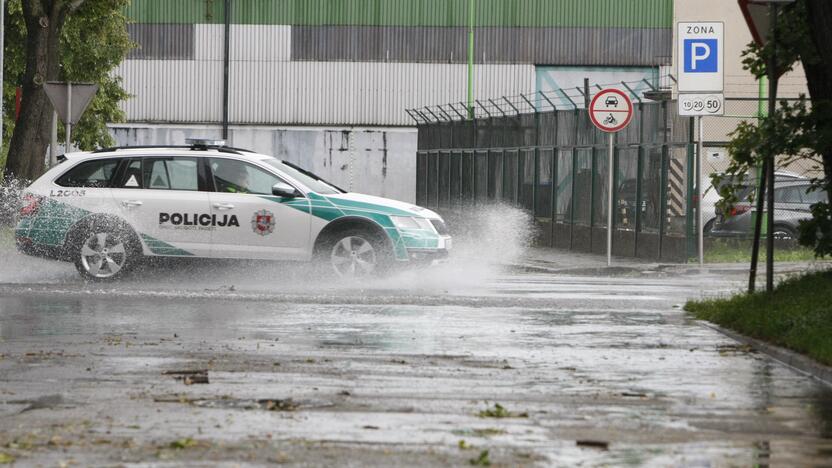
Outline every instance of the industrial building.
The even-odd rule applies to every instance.
[[[473,26],[473,95],[486,98],[579,86],[587,76],[593,83],[642,82],[644,87],[657,85],[672,63],[674,0],[133,0],[127,10],[130,37],[139,45],[115,72],[123,77],[124,86],[133,97],[123,103],[128,122],[111,126],[120,144],[181,143],[188,136],[221,137],[226,130],[229,142],[294,161],[353,190],[411,201],[415,199],[416,130],[405,109],[439,103],[464,102],[468,96],[468,26]]]

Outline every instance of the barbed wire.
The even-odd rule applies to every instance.
[[[588,100],[583,89],[579,87],[573,88],[561,88],[556,90],[536,91],[525,94],[492,98],[475,99],[472,108],[462,102],[449,103],[425,106],[406,110],[409,116],[418,123],[436,123],[482,118],[501,117],[565,109],[576,109],[583,108]],[[590,86],[590,92],[610,87],[624,88],[635,100],[642,102],[642,97],[638,95],[637,90],[642,90],[645,84],[650,91],[659,91],[659,83],[669,80],[676,81],[672,74],[660,76],[654,83],[645,79],[601,84],[595,83]]]

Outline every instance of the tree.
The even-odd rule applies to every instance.
[[[799,159],[809,161],[822,171],[823,176],[812,179],[812,190],[826,190],[827,200],[812,206],[812,219],[800,223],[799,243],[812,248],[817,256],[832,255],[832,48],[832,28],[832,2],[825,0],[798,0],[793,4],[783,7],[778,22],[776,51],[777,67],[780,72],[791,71],[796,64],[801,63],[805,71],[810,98],[802,94],[797,102],[781,101],[774,114],[761,119],[757,126],[744,121],[733,133],[728,149],[732,159],[725,176],[741,181],[749,171],[761,164],[769,154],[780,155],[780,164],[786,164]],[[767,63],[774,52],[774,44],[769,41],[763,49],[752,43],[743,53],[745,68],[759,78],[765,76]],[[734,187],[727,183],[721,192],[725,201],[724,206],[736,201]],[[723,176],[715,176],[716,182]]]
[[[3,98],[4,102],[4,135],[10,136],[7,164],[3,173],[8,176],[33,180],[44,171],[44,159],[49,142],[53,108],[42,87],[45,81],[82,81],[99,83],[99,91],[81,120],[73,130],[73,143],[83,150],[113,144],[105,123],[122,121],[125,117],[118,107],[119,102],[129,97],[121,85],[121,78],[110,73],[124,58],[134,44],[130,41],[126,28],[127,21],[122,11],[130,0],[9,0],[7,7]],[[15,87],[19,83],[23,90],[20,117],[14,122],[15,105],[14,100]]]

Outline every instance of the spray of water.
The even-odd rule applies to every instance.
[[[454,241],[451,257],[444,264],[416,268],[404,267],[378,278],[353,282],[333,280],[331,272],[320,266],[283,262],[225,261],[153,262],[111,287],[144,289],[173,288],[189,291],[211,290],[232,287],[236,290],[257,290],[277,293],[312,290],[362,291],[371,290],[406,290],[416,292],[459,292],[485,286],[498,276],[503,266],[514,262],[522,256],[532,237],[532,220],[528,213],[517,208],[504,205],[480,205],[445,213]],[[0,283],[49,282],[73,283],[81,281],[71,264],[29,257],[16,252],[12,236],[13,224],[21,202],[21,194],[26,184],[15,180],[7,181],[0,186]]]
[[[446,219],[452,232],[454,245],[451,256],[445,263],[425,269],[404,269],[398,274],[376,282],[375,286],[400,289],[439,290],[452,293],[466,291],[486,286],[498,276],[505,266],[518,261],[524,254],[531,241],[533,233],[533,225],[531,217],[526,211],[506,205],[481,205],[464,210],[447,214]]]

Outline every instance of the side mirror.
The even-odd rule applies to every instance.
[[[287,184],[282,182],[277,182],[272,188],[272,194],[276,196],[287,198],[295,198],[301,194],[293,187]]]

